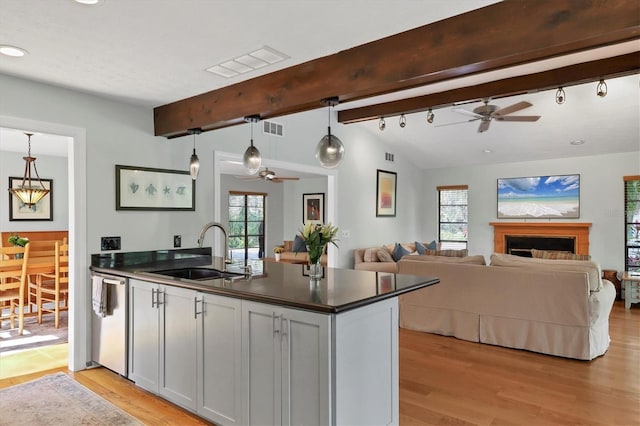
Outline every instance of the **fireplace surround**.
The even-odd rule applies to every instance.
[[[570,240],[573,244],[573,250],[558,248],[553,248],[554,250],[571,251],[577,254],[589,255],[589,230],[592,223],[580,222],[550,223],[540,222],[491,222],[490,225],[494,227],[494,253],[508,253],[507,244],[507,237],[536,237],[542,240],[561,239]],[[542,246],[533,246],[528,248],[546,249]],[[569,241],[562,241],[565,243],[569,244]],[[518,249],[524,248],[519,246]]]

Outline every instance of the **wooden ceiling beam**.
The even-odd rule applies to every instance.
[[[337,96],[342,103],[470,75],[523,64],[640,38],[640,14],[637,0],[600,0],[596,1],[554,0],[521,1],[508,0],[479,9],[265,75],[155,108],[154,113],[155,135],[171,138],[186,135],[191,127],[206,131],[243,123],[244,116],[258,114],[264,119],[322,107],[321,99]]]
[[[636,52],[628,54],[583,63],[526,75],[479,84],[421,96],[356,108],[343,110],[338,112],[338,122],[345,124],[376,119],[403,114],[415,113],[452,106],[456,103],[480,100],[486,98],[494,99],[511,96],[585,83],[610,78],[639,73],[640,69],[640,54]]]

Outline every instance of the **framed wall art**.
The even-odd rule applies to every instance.
[[[313,194],[303,194],[303,224],[310,223],[317,223],[324,224],[324,193],[315,193]]]
[[[574,219],[580,217],[580,175],[575,173],[570,175],[558,175],[510,178],[501,178],[497,180],[497,218],[502,219],[550,218],[559,219]]]
[[[381,216],[394,217],[396,216],[396,201],[397,179],[397,174],[394,172],[386,171],[378,169],[377,174],[376,208],[376,216],[381,217]]]
[[[195,211],[195,191],[196,187],[195,180],[192,180],[188,171],[161,169],[116,165],[116,210],[170,211],[180,210]]]
[[[9,197],[9,221],[53,221],[53,179],[40,179],[45,189],[48,189],[50,192],[34,205],[30,207],[26,205],[10,192],[8,193]],[[21,186],[24,177],[9,177],[9,188],[17,188]],[[32,187],[40,187],[38,180],[32,180]]]

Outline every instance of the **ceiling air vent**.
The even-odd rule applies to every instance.
[[[263,131],[264,133],[282,137],[283,135],[283,125],[281,124],[269,121],[263,121]]]

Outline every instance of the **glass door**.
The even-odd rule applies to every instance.
[[[266,194],[260,193],[230,192],[229,197],[229,247],[232,259],[239,260],[259,259],[265,257],[264,251],[265,231],[265,208]]]

